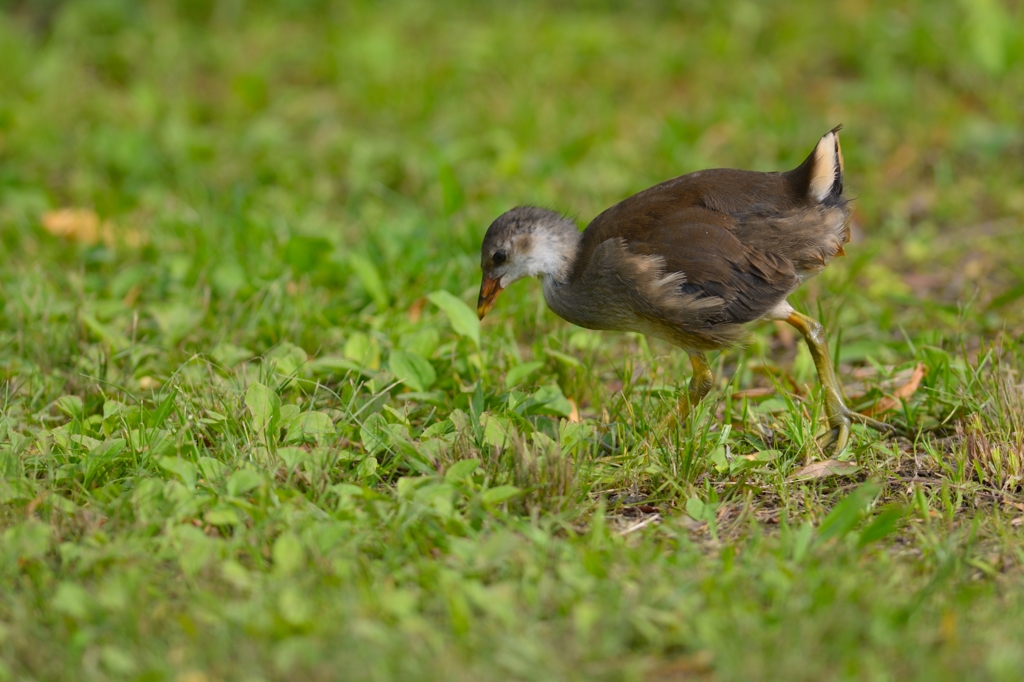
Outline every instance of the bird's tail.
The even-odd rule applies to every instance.
[[[791,177],[797,182],[808,201],[814,204],[828,204],[842,201],[844,163],[838,133],[842,127],[841,123],[823,136],[819,141],[815,148],[803,163],[791,172]]]

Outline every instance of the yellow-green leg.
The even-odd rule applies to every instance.
[[[785,319],[803,335],[809,347],[823,389],[826,413],[830,429],[823,444],[823,449],[833,448],[833,455],[838,455],[848,446],[851,424],[855,421],[882,432],[892,432],[896,430],[890,425],[851,410],[845,405],[840,386],[834,371],[823,326],[816,320],[797,312],[793,312]]]
[[[703,399],[709,391],[713,383],[714,378],[706,357],[702,352],[693,352],[689,355],[693,371],[686,402],[681,401],[679,407],[680,419],[685,421],[691,409]]]

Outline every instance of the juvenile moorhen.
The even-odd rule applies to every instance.
[[[808,343],[823,389],[829,430],[822,445],[837,454],[847,447],[853,420],[885,432],[891,426],[850,410],[845,404],[830,358],[825,332],[820,322],[794,310],[786,299],[802,282],[821,271],[833,257],[844,254],[844,244],[849,241],[848,200],[843,197],[843,161],[838,134],[841,125],[824,135],[804,162],[789,172],[761,172],[727,169],[702,170],[672,179],[631,196],[598,215],[581,234],[572,220],[555,212],[532,206],[515,207],[497,218],[488,228],[481,250],[482,279],[477,312],[482,320],[503,288],[526,276],[540,276],[547,305],[565,320],[589,329],[635,331],[663,339],[688,352],[693,370],[686,403],[680,403],[683,416],[710,391],[713,377],[704,352],[728,347],[744,340],[743,324],[760,319],[785,320],[799,330]]]

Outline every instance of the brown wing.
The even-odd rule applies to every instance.
[[[792,263],[781,257],[753,250],[743,245],[725,228],[702,223],[665,224],[647,231],[642,238],[611,237],[598,245],[588,255],[588,267],[574,271],[571,289],[587,293],[562,306],[561,299],[549,299],[549,305],[565,319],[588,328],[630,330],[658,336],[689,350],[712,350],[742,342],[745,336],[742,324],[762,317],[782,301],[799,284]]]
[[[726,169],[704,170],[674,178],[629,197],[597,216],[584,232],[579,259],[580,268],[586,268],[590,254],[598,245],[611,238],[625,238],[628,242],[671,243],[691,249],[665,231],[697,224],[721,228],[731,233],[742,246],[769,259],[779,257],[791,261],[801,278],[815,274],[834,256],[842,253],[842,245],[849,240],[847,202],[843,197],[843,162],[836,128],[821,138],[813,151],[799,167],[787,172],[761,172]],[[741,260],[746,257],[723,235],[708,238]]]
[[[649,230],[641,237],[626,240],[626,249],[632,253],[644,256],[659,256],[664,260],[665,274],[680,273],[678,288],[681,293],[699,299],[713,297],[722,300],[722,305],[706,320],[712,324],[741,324],[762,318],[798,286],[799,280],[792,262],[773,253],[758,251],[742,244],[730,230],[708,223],[687,222],[680,224],[662,224]]]

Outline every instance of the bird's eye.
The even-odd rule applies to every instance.
[[[507,254],[503,251],[498,251],[493,254],[492,260],[496,264],[502,264],[507,258]]]

